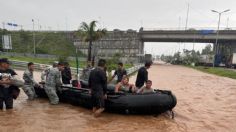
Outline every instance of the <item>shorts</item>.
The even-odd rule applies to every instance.
[[[13,107],[13,98],[12,97],[8,97],[6,98],[0,98],[0,109],[3,109],[3,105],[5,102],[6,109],[12,109]]]
[[[104,97],[103,93],[93,93],[91,99],[92,97],[92,107],[101,108],[105,108],[105,104]]]

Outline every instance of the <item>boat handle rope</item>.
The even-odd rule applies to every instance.
[[[174,119],[175,118],[175,114],[173,110],[172,109],[170,110],[169,111],[171,115],[170,114],[171,119]]]

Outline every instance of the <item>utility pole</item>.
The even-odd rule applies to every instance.
[[[227,19],[227,25],[226,27],[228,30],[229,26],[228,28],[229,20],[229,16]]]
[[[2,22],[3,28],[4,30],[5,28],[5,22]]]
[[[179,31],[181,28],[181,17],[179,15],[179,20],[178,27]]]
[[[188,22],[189,12],[189,4],[188,2],[187,13],[185,26],[185,30],[187,30],[188,26]]]
[[[187,8],[187,13],[185,26],[185,30],[187,30],[188,26],[188,22],[189,14],[189,2]],[[185,51],[185,46],[186,46],[184,42],[184,49]]]
[[[219,12],[215,10],[210,10],[213,12],[218,14],[219,16],[218,22],[217,33],[216,37],[215,46],[213,46],[213,51],[214,49],[213,53],[214,51],[213,63],[213,67],[215,67],[215,57],[219,52],[219,46],[218,41],[219,33],[220,21],[222,13],[224,13],[230,11],[230,9],[226,9],[228,10],[225,10],[221,12]]]
[[[100,15],[98,18],[99,20],[98,24],[99,22],[99,28],[102,29],[103,28],[102,23],[102,19]]]
[[[195,36],[196,38],[195,34],[195,30],[194,33],[194,37],[193,46],[192,53],[195,49]]]
[[[143,27],[143,20],[140,20],[141,27]]]
[[[178,29],[181,30],[181,17],[179,15],[179,22]],[[179,42],[179,47],[178,52],[180,52],[180,48],[181,42]]]
[[[37,19],[38,25],[38,31],[40,31],[40,26],[39,19]]]
[[[32,19],[33,27],[33,38],[34,50],[34,56],[36,56],[36,48],[35,45],[36,47],[35,42],[35,36],[34,23],[34,19]]]
[[[67,32],[68,29],[68,18],[66,16],[65,21],[65,26]]]

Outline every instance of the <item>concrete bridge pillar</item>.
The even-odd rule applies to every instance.
[[[213,52],[215,56],[214,55],[215,60],[214,58],[214,64],[217,66],[219,66],[220,63],[223,63],[225,55],[224,51],[225,47],[224,49],[225,45],[224,43],[217,43],[219,44],[213,43]]]
[[[215,65],[219,65],[221,63],[228,65],[230,63],[231,59],[233,53],[236,53],[236,44],[232,43],[219,43],[219,44],[217,47],[214,43],[215,46],[214,47],[216,52],[215,53]]]
[[[141,50],[140,48],[141,54],[144,54],[144,43],[145,42],[141,41]]]
[[[232,44],[232,48],[230,49],[232,49],[232,53],[236,53],[236,43],[234,44]]]

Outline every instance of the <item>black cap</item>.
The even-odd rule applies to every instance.
[[[10,64],[9,60],[6,58],[1,58],[0,61],[0,63],[5,63]]]
[[[58,62],[58,64],[56,65],[63,66],[64,66],[64,63],[62,62]]]

